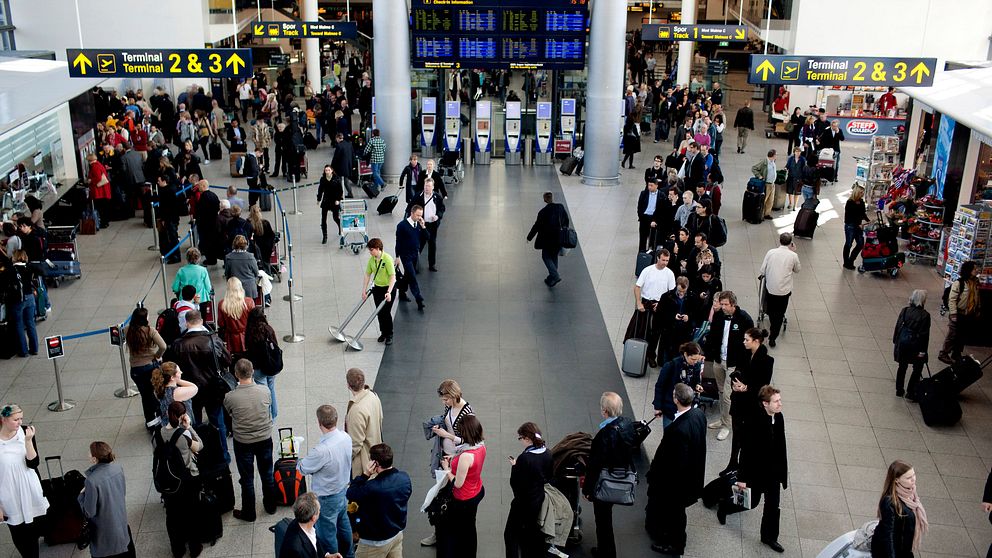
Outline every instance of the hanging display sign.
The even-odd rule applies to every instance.
[[[357,23],[353,22],[298,21],[278,22],[269,22],[261,21],[251,23],[253,37],[260,38],[319,38],[343,40],[357,38]]]
[[[945,114],[940,116],[940,121],[938,125],[938,133],[936,141],[936,145],[932,177],[935,181],[932,192],[938,199],[943,199],[943,195],[946,182],[947,172],[950,161],[950,157],[952,140],[956,123],[954,119]]]
[[[747,26],[737,25],[691,24],[682,25],[676,24],[643,24],[642,29],[642,41],[681,41],[704,42],[745,42],[747,38]]]
[[[936,58],[809,56],[781,55],[750,55],[749,84],[834,85],[884,86],[903,87],[916,86],[927,87],[932,85],[937,65]]]
[[[74,78],[108,78],[112,77],[129,78],[157,77],[250,78],[253,71],[251,49],[66,49],[69,65],[69,77]]]

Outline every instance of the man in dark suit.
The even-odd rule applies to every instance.
[[[428,177],[429,178],[433,179],[435,187],[440,193],[443,198],[447,198],[448,194],[444,184],[442,176],[439,171],[436,170],[436,162],[432,159],[428,159],[426,162],[425,169],[420,172],[417,182],[416,194],[418,194],[424,190],[424,185]]]
[[[778,553],[784,552],[784,548],[778,543],[780,511],[780,489],[787,489],[788,473],[786,440],[780,390],[767,384],[758,391],[761,408],[757,409],[748,424],[748,434],[741,449],[737,486],[741,489],[751,488],[751,509],[755,508],[764,494],[765,500],[760,529],[760,541]],[[718,518],[721,524],[725,524],[727,515],[739,512],[746,509],[722,499],[718,508]]]
[[[542,259],[548,270],[549,274],[544,281],[549,287],[553,287],[562,280],[558,272],[558,258],[561,248],[561,231],[569,225],[569,218],[563,205],[553,202],[553,194],[545,191],[543,198],[546,205],[538,213],[537,218],[527,237],[528,242],[536,237],[534,248],[542,251]]]
[[[701,409],[692,407],[696,390],[681,382],[675,385],[672,396],[677,410],[674,421],[664,429],[664,435],[651,464],[647,477],[649,482],[646,527],[656,541],[651,547],[653,551],[676,556],[681,555],[685,551],[687,515],[685,510],[699,499],[703,490],[706,453],[706,417]],[[656,417],[662,411],[655,411]]]
[[[349,183],[352,177],[354,154],[352,143],[349,141],[344,141],[344,135],[339,133],[336,136],[337,143],[333,153],[331,165],[336,175],[342,177],[347,190],[347,197],[352,199],[353,195]]]
[[[427,240],[429,270],[436,273],[436,251],[438,230],[445,211],[445,207],[442,195],[434,190],[434,181],[431,177],[424,181],[423,190],[417,194],[408,206],[408,214],[410,208],[417,206],[422,207],[424,212],[423,218],[428,235]]]
[[[705,181],[705,156],[700,153],[699,145],[692,141],[687,152],[685,166],[686,167],[684,182],[687,191],[694,191],[696,184]]]
[[[243,170],[243,174],[246,179],[249,190],[258,190],[261,171],[259,160],[263,153],[261,148],[256,146],[253,152],[246,154]],[[254,205],[259,202],[260,194],[250,191],[248,196],[249,202],[249,206]]]
[[[640,193],[637,206],[637,213],[639,225],[639,237],[638,252],[647,249],[653,249],[659,242],[658,237],[661,213],[663,213],[662,206],[665,200],[663,195],[659,192],[658,183],[653,181],[647,181],[645,190]],[[645,248],[650,236],[651,243]]]
[[[424,210],[422,206],[412,205],[407,217],[398,223],[396,230],[396,238],[395,255],[400,258],[403,268],[403,278],[399,286],[400,294],[400,300],[406,302],[410,300],[406,294],[407,290],[411,291],[417,301],[418,309],[422,311],[425,307],[424,300],[417,281],[416,268],[420,252],[428,234],[423,216]]]
[[[286,531],[277,558],[342,558],[342,554],[326,552],[321,543],[316,537],[315,524],[319,517],[320,505],[316,495],[310,491],[298,496],[293,506],[295,520],[291,522]]]

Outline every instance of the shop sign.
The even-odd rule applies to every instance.
[[[747,38],[747,28],[741,25],[687,24],[683,25],[675,24],[660,25],[656,24],[643,24],[642,29],[642,40],[647,41],[681,41],[704,42],[745,42]]]
[[[554,143],[554,154],[570,154],[572,151],[572,139],[556,139]]]
[[[136,78],[151,77],[250,78],[253,71],[251,49],[66,49],[69,65],[69,77],[74,78]]]
[[[878,125],[875,121],[869,120],[862,120],[857,119],[847,122],[846,129],[847,133],[853,136],[857,136],[866,137],[875,135],[878,131]]]
[[[271,22],[261,21],[251,23],[253,37],[260,38],[290,38],[294,39],[307,38],[321,38],[341,40],[348,39],[353,39],[357,37],[357,23],[353,22],[294,21],[284,22]]]
[[[937,66],[936,58],[812,56],[780,55],[750,55],[749,84],[779,84],[824,86],[847,85],[865,86],[928,87],[932,85]]]

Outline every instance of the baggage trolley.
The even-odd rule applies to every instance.
[[[758,317],[756,321],[756,325],[760,325],[764,320],[767,314],[767,298],[766,279],[764,275],[758,275],[759,286],[758,290],[759,296],[759,304]],[[788,324],[788,317],[783,317],[782,329],[783,331],[787,330]]]
[[[365,184],[374,184],[372,166],[370,162],[367,162],[357,158],[356,168],[358,169],[358,187],[363,188]]]
[[[339,249],[349,247],[355,255],[359,254],[368,242],[367,228],[368,208],[366,200],[358,199],[346,199],[341,201],[341,209],[340,214],[342,234],[339,239]]]
[[[568,500],[573,512],[573,522],[567,539],[566,548],[578,545],[583,540],[582,527],[581,490],[585,477],[592,437],[587,434],[577,432],[567,436],[552,448],[552,453],[555,458],[555,462],[553,474],[550,484],[559,490]]]
[[[48,248],[45,255],[45,278],[53,287],[58,287],[65,278],[81,278],[81,270],[78,255],[78,245],[77,241],[78,225],[70,226],[51,226],[47,228],[48,242]]]
[[[829,148],[825,148],[817,152],[817,164],[816,166],[821,182],[835,182],[837,177],[835,171],[834,150]],[[827,177],[833,179],[828,181]]]

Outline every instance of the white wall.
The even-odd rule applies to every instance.
[[[992,2],[984,0],[877,0],[870,2],[862,0],[796,0],[793,14],[794,44],[793,53],[805,55],[935,57],[941,62],[948,60],[987,60],[989,51],[989,35],[992,28]]]

